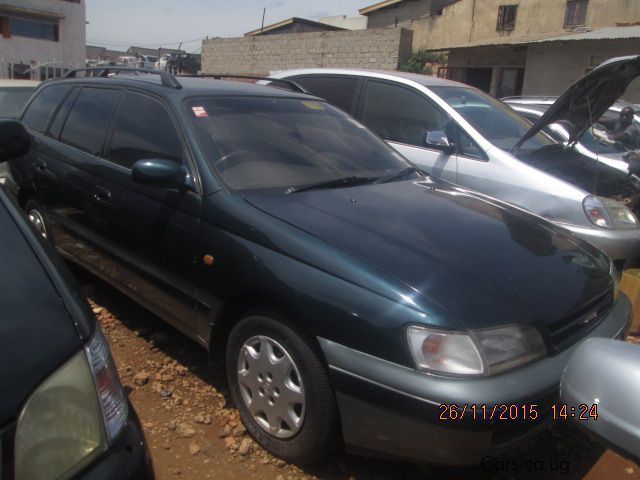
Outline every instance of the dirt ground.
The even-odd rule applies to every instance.
[[[558,424],[552,430],[544,432],[516,450],[496,459],[485,465],[472,468],[437,468],[366,458],[344,453],[342,449],[317,465],[298,467],[275,458],[256,445],[247,434],[230,402],[223,372],[211,370],[207,364],[205,351],[194,342],[98,280],[81,273],[80,279],[87,297],[107,336],[125,389],[142,422],[158,479],[187,479],[362,480],[430,479],[447,480],[475,478],[495,480],[544,478],[548,479],[627,480],[640,480],[640,467],[593,442],[575,426]]]

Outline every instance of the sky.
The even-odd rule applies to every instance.
[[[156,48],[160,47],[175,48],[182,42],[182,49],[188,52],[199,52],[204,37],[229,37],[240,36],[261,26],[263,11],[266,7],[265,26],[295,16],[315,20],[325,16],[344,15],[351,17],[358,15],[358,9],[375,4],[378,0],[157,0],[86,0],[87,32],[87,44],[107,47],[114,50],[125,50],[130,46]]]

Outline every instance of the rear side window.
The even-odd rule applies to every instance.
[[[366,89],[361,121],[381,137],[387,140],[423,147],[427,131],[444,131],[449,121],[447,114],[422,95],[410,89],[386,83],[374,81],[368,81]]]
[[[67,85],[58,84],[60,85],[52,85],[41,90],[29,105],[22,118],[23,123],[30,128],[40,132],[44,132],[54,111],[66,94],[70,87]]]
[[[183,150],[178,135],[167,110],[157,101],[149,97],[133,93],[127,93],[124,98],[114,122],[113,132],[108,153],[106,159],[130,169],[136,161],[143,159],[166,159],[181,163],[183,156]]]
[[[119,90],[92,88],[84,88],[78,96],[65,123],[60,140],[70,145],[95,155],[101,154],[109,119],[120,95]]]
[[[301,77],[295,81],[314,95],[324,99],[330,103],[348,113],[352,113],[354,98],[357,91],[358,79],[346,77],[329,77],[312,76],[308,77]]]

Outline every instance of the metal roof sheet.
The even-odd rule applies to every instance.
[[[488,40],[461,45],[450,46],[446,47],[439,47],[433,50],[449,50],[490,46],[499,46],[526,45],[551,42],[581,41],[594,40],[640,39],[640,26],[630,26],[626,27],[609,27],[580,33],[569,32],[565,35],[555,35],[550,37],[543,34],[535,34],[522,37],[501,37]]]

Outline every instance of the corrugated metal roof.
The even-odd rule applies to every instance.
[[[399,3],[404,0],[387,0],[359,9],[359,13],[362,15],[366,15],[371,12],[390,6]]]
[[[640,26],[631,26],[627,27],[609,27],[586,32],[574,33],[568,33],[564,35],[548,37],[544,34],[529,35],[525,37],[501,37],[489,40],[471,43],[463,45],[457,45],[446,47],[440,47],[433,50],[452,50],[466,48],[470,48],[492,46],[526,45],[550,42],[558,42],[596,40],[639,39],[640,39]]]

